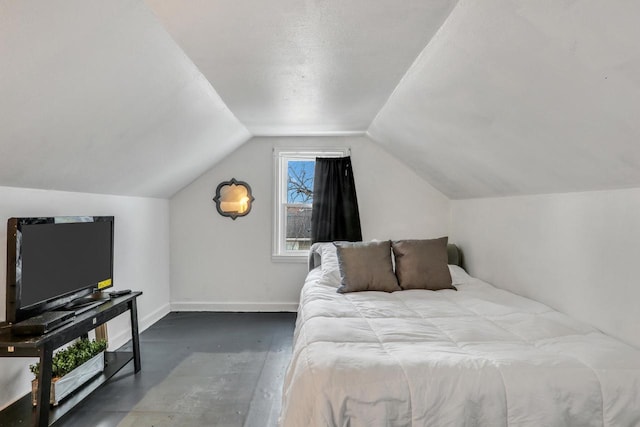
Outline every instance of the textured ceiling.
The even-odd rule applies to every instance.
[[[224,101],[254,135],[276,135],[365,131],[406,71],[451,11],[457,0],[313,0],[276,0],[266,2],[262,0],[145,0],[170,33],[216,89]]]
[[[0,0],[0,185],[168,198],[254,135],[331,134],[363,131],[450,198],[460,198],[640,187],[640,14],[638,0],[595,0],[377,0],[276,0],[268,2],[253,0],[109,0]]]
[[[225,105],[210,84],[171,38],[144,3],[134,0],[89,1],[85,0],[11,0],[0,2],[0,185],[88,192],[159,197],[169,197],[249,138],[250,134]]]
[[[424,178],[450,198],[461,198],[640,187],[640,1],[563,0],[525,1],[501,0],[461,0],[438,33],[426,47],[371,125],[368,134],[413,168]]]

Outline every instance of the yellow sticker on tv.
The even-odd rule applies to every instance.
[[[98,282],[98,289],[102,289],[107,287],[111,285],[112,283],[112,279],[111,278]]]

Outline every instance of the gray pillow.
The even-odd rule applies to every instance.
[[[380,291],[391,292],[400,290],[392,265],[390,241],[359,243],[346,242],[335,242],[341,279],[341,285],[337,291],[341,293],[360,291]]]
[[[438,239],[424,240],[405,240],[393,241],[392,245],[396,267],[396,275],[400,286],[403,290],[410,289],[425,289],[429,290],[454,289],[448,265],[447,245],[448,237],[443,237]]]

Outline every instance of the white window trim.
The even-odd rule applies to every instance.
[[[281,209],[287,198],[287,184],[288,168],[286,167],[288,160],[294,159],[305,160],[315,160],[316,157],[342,157],[350,155],[350,148],[340,147],[341,148],[333,147],[329,148],[274,148],[273,153],[274,157],[273,178],[274,197],[273,198],[273,208],[272,260],[276,262],[306,262],[308,257],[308,250],[286,250],[284,230],[285,222],[285,209]]]

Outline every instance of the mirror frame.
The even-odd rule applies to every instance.
[[[234,220],[238,217],[244,216],[248,215],[251,210],[254,199],[251,188],[249,184],[243,181],[239,181],[233,178],[229,181],[224,181],[219,184],[216,189],[216,194],[213,200],[215,202],[217,211],[221,216],[228,217],[232,218]],[[246,211],[242,213],[232,212],[226,212],[221,209],[221,191],[222,187],[232,185],[241,186],[245,187],[249,199],[248,203],[248,207]]]

